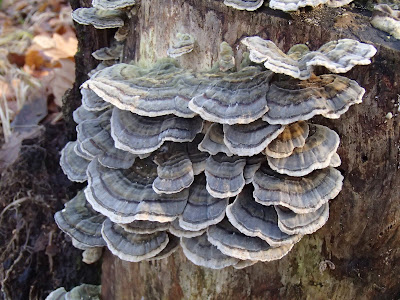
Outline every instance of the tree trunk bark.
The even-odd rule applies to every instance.
[[[397,299],[400,295],[400,264],[397,263],[400,257],[400,209],[399,142],[400,138],[398,110],[400,99],[400,41],[393,41],[386,34],[371,27],[368,17],[349,7],[335,9],[324,7],[307,12],[288,14],[263,8],[253,12],[239,11],[225,6],[222,1],[208,0],[143,0],[133,9],[133,17],[128,20],[131,29],[124,51],[124,62],[134,61],[147,64],[166,56],[166,50],[177,32],[190,33],[196,38],[195,51],[179,58],[182,66],[198,70],[208,69],[216,62],[220,43],[225,40],[236,50],[239,59],[244,49],[239,42],[245,36],[257,35],[273,40],[284,52],[297,43],[307,43],[312,50],[331,40],[347,37],[374,44],[379,50],[370,66],[357,66],[345,76],[358,81],[367,91],[361,104],[353,106],[338,120],[316,119],[317,123],[325,124],[340,134],[341,142],[338,152],[342,160],[340,170],[345,177],[343,191],[330,203],[330,218],[326,225],[316,233],[303,238],[286,257],[274,262],[260,263],[242,270],[228,268],[221,270],[211,270],[195,266],[179,251],[167,259],[155,262],[129,263],[121,260],[107,252],[103,260],[102,291],[103,299],[333,299]],[[90,52],[105,45],[108,41],[106,32],[78,27],[81,53],[77,56],[78,80],[75,86],[75,95],[84,75],[93,67],[93,61],[89,57]],[[336,268],[319,269],[327,260],[331,261]],[[392,112],[394,117],[390,119],[384,118],[388,112]],[[75,9],[79,1],[71,0]],[[81,0],[82,7],[88,4]]]

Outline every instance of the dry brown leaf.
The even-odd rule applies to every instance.
[[[48,56],[52,58],[52,60],[58,60],[60,59],[73,57],[77,51],[78,42],[75,36],[62,36],[56,33],[53,36],[53,40],[55,44],[54,48],[44,50],[44,53]]]
[[[54,78],[50,81],[50,85],[52,92],[55,97],[55,102],[58,106],[62,106],[62,98],[67,89],[72,88],[75,77],[75,63],[70,60],[66,59],[61,59],[60,62],[62,66],[54,69]]]

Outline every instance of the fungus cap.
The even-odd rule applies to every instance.
[[[230,151],[224,141],[224,134],[222,125],[217,123],[212,123],[208,128],[205,135],[203,140],[198,144],[198,148],[200,151],[209,153],[211,155],[215,155],[218,153],[223,153],[230,157],[234,154]]]
[[[167,245],[169,241],[168,233],[164,232],[157,232],[150,234],[140,234],[130,233],[124,230],[121,226],[106,219],[103,224],[102,231],[103,237],[107,244],[108,249],[122,260],[133,262],[137,262],[154,257],[156,255],[162,251]]]
[[[176,38],[171,46],[167,51],[167,54],[169,57],[176,58],[185,54],[192,52],[194,48],[195,39],[192,35],[184,33],[176,33]]]
[[[92,0],[92,6],[99,9],[105,10],[109,10],[122,9],[131,6],[135,5],[136,0]]]
[[[371,24],[376,28],[383,31],[388,33],[397,39],[400,39],[400,10],[393,10],[389,5],[385,4],[379,4],[374,6],[373,16],[372,17]]]
[[[74,142],[68,142],[62,150],[60,160],[60,165],[64,173],[70,181],[80,182],[84,182],[87,180],[87,176],[86,171],[90,161],[77,155],[74,149],[77,143],[76,141]]]
[[[359,86],[357,82],[342,76],[331,74],[326,75],[315,76],[307,80],[301,81],[285,81],[272,84],[267,94],[267,99],[270,109],[262,118],[270,124],[287,124],[302,120],[307,120],[316,115],[322,114],[326,118],[336,119],[348,110],[351,105],[361,103],[365,90]]]
[[[289,125],[285,127],[281,134],[275,139],[265,148],[264,152],[267,156],[275,158],[282,158],[287,157],[291,155],[295,148],[303,147],[309,134],[309,126],[307,122],[303,121],[299,121]]]
[[[342,189],[343,177],[339,171],[331,167],[325,168],[320,170],[316,170],[309,174],[302,177],[293,177],[279,174],[272,170],[264,163],[256,173],[253,180],[255,201],[263,205],[277,205],[285,207],[296,213],[301,214],[312,212],[317,210],[331,199],[335,198]]]
[[[228,125],[224,124],[223,128],[224,132],[224,141],[229,150],[234,154],[242,156],[253,156],[263,151],[268,145],[272,141],[277,138],[279,134],[283,131],[285,127],[281,125],[271,125],[259,119],[249,124]]]
[[[229,200],[228,198],[219,199],[211,196],[205,189],[206,181],[204,173],[196,176],[194,182],[189,190],[189,195],[187,204],[183,212],[179,217],[179,225],[184,229],[192,231],[199,231],[205,229],[209,226],[220,222],[225,217],[225,210],[228,204]]]
[[[205,174],[207,183],[206,186],[207,191],[215,198],[226,198],[236,196],[243,189],[245,182],[243,173],[246,162],[245,158],[237,156],[229,157],[221,153],[209,157],[206,162]]]
[[[322,227],[327,221],[329,217],[329,203],[324,203],[320,208],[315,211],[309,213],[301,214],[297,214],[292,211],[288,209],[277,206],[275,206],[278,216],[278,225],[280,229],[284,232],[288,234],[302,234],[300,235],[310,234],[316,231]]]
[[[185,255],[190,261],[196,265],[213,269],[220,269],[237,264],[239,261],[238,259],[225,255],[207,240],[207,234],[205,233],[202,235],[197,237],[189,238],[181,238],[181,244],[182,248]]]
[[[339,145],[340,139],[337,133],[325,126],[313,124],[309,124],[310,132],[308,137],[304,146],[295,149],[290,156],[282,158],[267,157],[269,166],[278,173],[285,174],[291,176],[304,176],[310,173],[314,170],[321,169],[328,167],[332,157],[336,152]]]
[[[88,185],[85,191],[86,197],[95,210],[110,218],[113,222],[126,224],[138,220],[164,222],[170,222],[177,218],[183,211],[188,199],[188,191],[187,189],[175,194],[156,194],[152,188],[152,184],[157,175],[156,170],[156,165],[149,159],[137,160],[131,168],[126,170],[105,168],[99,164],[97,160],[93,160],[89,165],[88,170]]]
[[[267,242],[270,246],[275,247],[297,243],[301,239],[302,235],[289,235],[281,231],[278,226],[278,219],[277,214],[273,206],[264,206],[254,201],[253,196],[253,191],[251,187],[247,186],[242,191],[236,198],[234,202],[227,207],[226,211],[227,217],[231,224],[235,227],[242,233],[247,236],[253,237],[257,237]]]
[[[169,231],[170,233],[178,237],[190,238],[199,236],[203,234],[206,230],[207,229],[197,230],[188,230],[181,227],[177,218],[170,224]]]
[[[173,115],[167,115],[153,118],[140,116],[127,111],[121,110],[115,107],[112,114],[111,121],[111,134],[115,142],[115,146],[120,149],[135,154],[145,154],[150,153],[158,149],[165,141],[180,142],[188,142],[193,140],[198,132],[202,131],[203,122],[200,117],[195,117],[191,119],[180,118]]]
[[[90,8],[79,8],[73,11],[71,15],[73,20],[78,23],[84,25],[93,25],[96,29],[100,29],[115,28],[123,26],[124,22],[123,18],[124,14],[122,11],[116,10],[103,10],[92,7]]]
[[[57,212],[54,217],[57,224],[60,229],[74,239],[77,243],[81,244],[81,248],[88,248],[105,246],[105,243],[101,235],[101,226],[106,217],[96,212],[87,201],[84,193],[81,190],[76,196],[65,204],[65,208]]]
[[[264,1],[265,0],[224,0],[224,4],[228,6],[232,7],[239,10],[243,10],[252,11],[256,10],[263,5]]]
[[[207,232],[209,242],[218,248],[223,253],[226,255],[237,258],[241,260],[249,260],[270,261],[279,259],[286,255],[290,251],[294,244],[290,244],[272,248],[267,242],[256,237],[250,237],[243,234],[233,226],[229,222],[226,218],[223,221],[210,227]]]
[[[163,223],[152,221],[133,221],[133,222],[125,224],[118,224],[123,227],[125,231],[132,233],[141,234],[149,234],[161,231],[165,231],[169,229],[170,223]]]

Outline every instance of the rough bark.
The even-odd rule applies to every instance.
[[[400,213],[399,138],[398,103],[400,99],[400,41],[393,42],[386,34],[371,27],[367,16],[350,8],[329,9],[325,7],[290,15],[264,8],[254,12],[245,12],[226,7],[221,1],[209,0],[158,0],[156,6],[153,0],[142,0],[130,21],[131,32],[126,43],[124,58],[127,62],[133,60],[146,64],[165,56],[170,42],[177,32],[189,32],[197,38],[196,50],[180,59],[181,65],[199,70],[209,68],[216,61],[220,42],[226,41],[236,49],[239,58],[244,49],[239,43],[243,36],[256,35],[273,40],[286,52],[295,43],[307,43],[311,49],[316,49],[327,41],[348,37],[375,44],[379,50],[371,65],[355,67],[347,76],[358,81],[367,91],[362,104],[354,106],[338,120],[317,119],[316,123],[323,123],[338,132],[341,138],[339,153],[343,163],[340,169],[345,178],[344,187],[339,196],[331,202],[329,222],[315,234],[303,238],[286,257],[276,262],[260,263],[242,270],[228,268],[221,270],[211,270],[198,267],[189,262],[180,251],[169,258],[158,262],[126,263],[106,252],[103,264],[103,299],[344,299],[397,299],[400,295],[399,273],[400,244],[399,221]],[[78,74],[85,74],[93,64],[88,58],[89,52],[104,44],[104,34],[90,29],[78,30],[81,53]],[[326,259],[334,263],[335,269],[320,270],[320,266]],[[87,31],[91,32],[94,43],[88,44]],[[384,118],[389,111],[395,116],[391,119]],[[79,86],[84,75],[80,76],[74,88]]]

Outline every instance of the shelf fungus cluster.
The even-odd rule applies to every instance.
[[[349,4],[354,0],[269,0],[269,7],[273,9],[285,11],[296,11],[304,7],[316,7],[320,5],[326,5],[330,7],[340,7]],[[265,0],[224,0],[224,4],[233,8],[240,10],[254,11],[263,6]]]
[[[250,62],[236,70],[232,49],[225,43],[221,44],[219,61],[211,71],[197,72],[181,68],[176,61],[170,58],[163,59],[146,68],[131,64],[118,63],[98,70],[82,85],[82,106],[75,111],[74,118],[77,123],[77,140],[66,145],[61,154],[61,166],[70,180],[87,183],[87,187],[68,203],[62,211],[56,213],[55,218],[59,227],[71,237],[75,246],[83,250],[86,262],[96,261],[104,247],[123,260],[135,262],[165,258],[181,246],[186,257],[196,265],[217,269],[231,266],[240,269],[261,261],[265,262],[279,259],[286,255],[303,236],[315,232],[325,224],[329,215],[329,201],[337,196],[342,187],[343,177],[337,169],[341,162],[337,151],[340,141],[337,133],[324,126],[307,122],[312,116],[321,115],[327,118],[338,118],[354,104],[360,103],[365,91],[354,81],[336,74],[314,75],[314,66],[323,66],[333,72],[345,72],[355,66],[369,63],[376,50],[371,46],[351,40],[340,40],[326,44],[316,51],[310,51],[303,45],[296,45],[286,55],[271,42],[250,36],[242,41],[250,50],[249,58],[256,63],[264,63],[265,67]],[[289,75],[274,76],[274,72]]]

